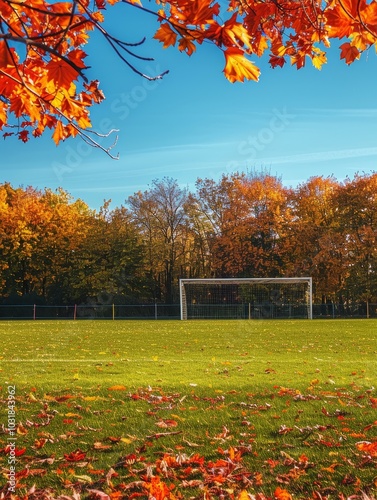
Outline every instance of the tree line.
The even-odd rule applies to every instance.
[[[82,200],[73,198],[62,188],[41,190],[31,187],[13,187],[8,183],[0,184],[0,304],[25,304],[30,303],[58,305],[84,304],[90,300],[100,303],[130,304],[159,302],[169,304],[178,303],[178,278],[229,277],[267,277],[312,276],[315,301],[323,303],[377,303],[377,173],[359,174],[340,182],[333,177],[312,177],[294,188],[285,186],[278,177],[264,173],[245,173],[223,174],[219,181],[208,178],[197,179],[193,192],[171,178],[155,179],[146,191],[133,194],[119,207],[111,209],[111,201],[106,201],[99,210],[93,210]]]

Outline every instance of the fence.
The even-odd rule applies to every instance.
[[[81,305],[59,306],[35,305],[0,305],[0,319],[71,319],[75,320],[84,319],[177,319],[180,317],[180,308],[179,304],[170,305],[160,304],[117,305]]]
[[[112,320],[121,319],[180,319],[180,308],[179,304],[173,304],[169,305],[156,303],[154,304],[122,305],[111,304],[109,305],[81,305],[61,306],[35,305],[0,305],[0,319],[71,319],[75,320],[86,319],[108,319]],[[313,304],[313,318],[377,318],[377,304],[368,304],[364,303],[349,305],[331,303],[329,304]],[[218,316],[216,317],[247,319],[248,317],[247,308],[244,308],[245,313],[234,315]],[[255,319],[273,317],[272,315],[260,315],[254,314],[250,316]],[[294,314],[288,313],[283,317],[290,318],[294,318]]]

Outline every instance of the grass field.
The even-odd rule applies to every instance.
[[[0,466],[2,470],[0,498],[39,500],[57,498],[66,499],[212,499],[358,499],[375,497],[377,489],[377,323],[372,320],[294,321],[19,321],[0,323],[0,425]],[[10,434],[13,404],[15,396],[15,436]]]

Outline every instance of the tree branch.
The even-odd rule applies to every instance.
[[[35,41],[33,39],[16,36],[15,36],[8,33],[4,34],[0,34],[0,39],[21,43],[27,46],[30,46],[34,48],[39,48],[55,56],[63,61],[75,70],[81,77],[88,84],[88,78],[84,74],[81,67],[79,67],[73,62],[68,58],[60,53],[55,49],[43,43]],[[88,67],[85,67],[86,70]]]

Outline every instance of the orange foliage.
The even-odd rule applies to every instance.
[[[0,0],[0,20],[2,27],[0,35],[0,129],[4,130],[4,136],[16,134],[20,140],[27,142],[30,133],[37,138],[47,129],[53,130],[52,137],[56,144],[70,136],[80,135],[94,146],[104,149],[85,132],[91,125],[89,110],[93,103],[100,103],[104,97],[96,82],[87,83],[84,46],[89,42],[89,31],[97,30],[101,32],[131,69],[145,77],[128,59],[135,55],[126,44],[106,31],[102,25],[106,7],[116,4],[119,0],[96,0],[93,4],[86,0],[69,0],[51,3],[47,0],[26,0],[19,2]],[[377,0],[303,0],[298,3],[294,0],[287,0],[283,2],[252,0],[231,0],[223,5],[213,0],[159,0],[159,10],[155,12],[143,6],[139,0],[128,0],[127,3],[156,16],[160,24],[154,36],[166,47],[176,46],[191,56],[199,45],[209,41],[223,51],[225,59],[224,75],[232,83],[259,79],[260,71],[249,57],[262,57],[268,50],[271,67],[283,66],[288,60],[299,69],[309,60],[319,70],[326,61],[326,54],[322,47],[329,47],[331,39],[348,39],[340,46],[340,56],[348,65],[360,58],[361,53],[377,45]],[[21,58],[17,51],[21,45],[25,50]]]

